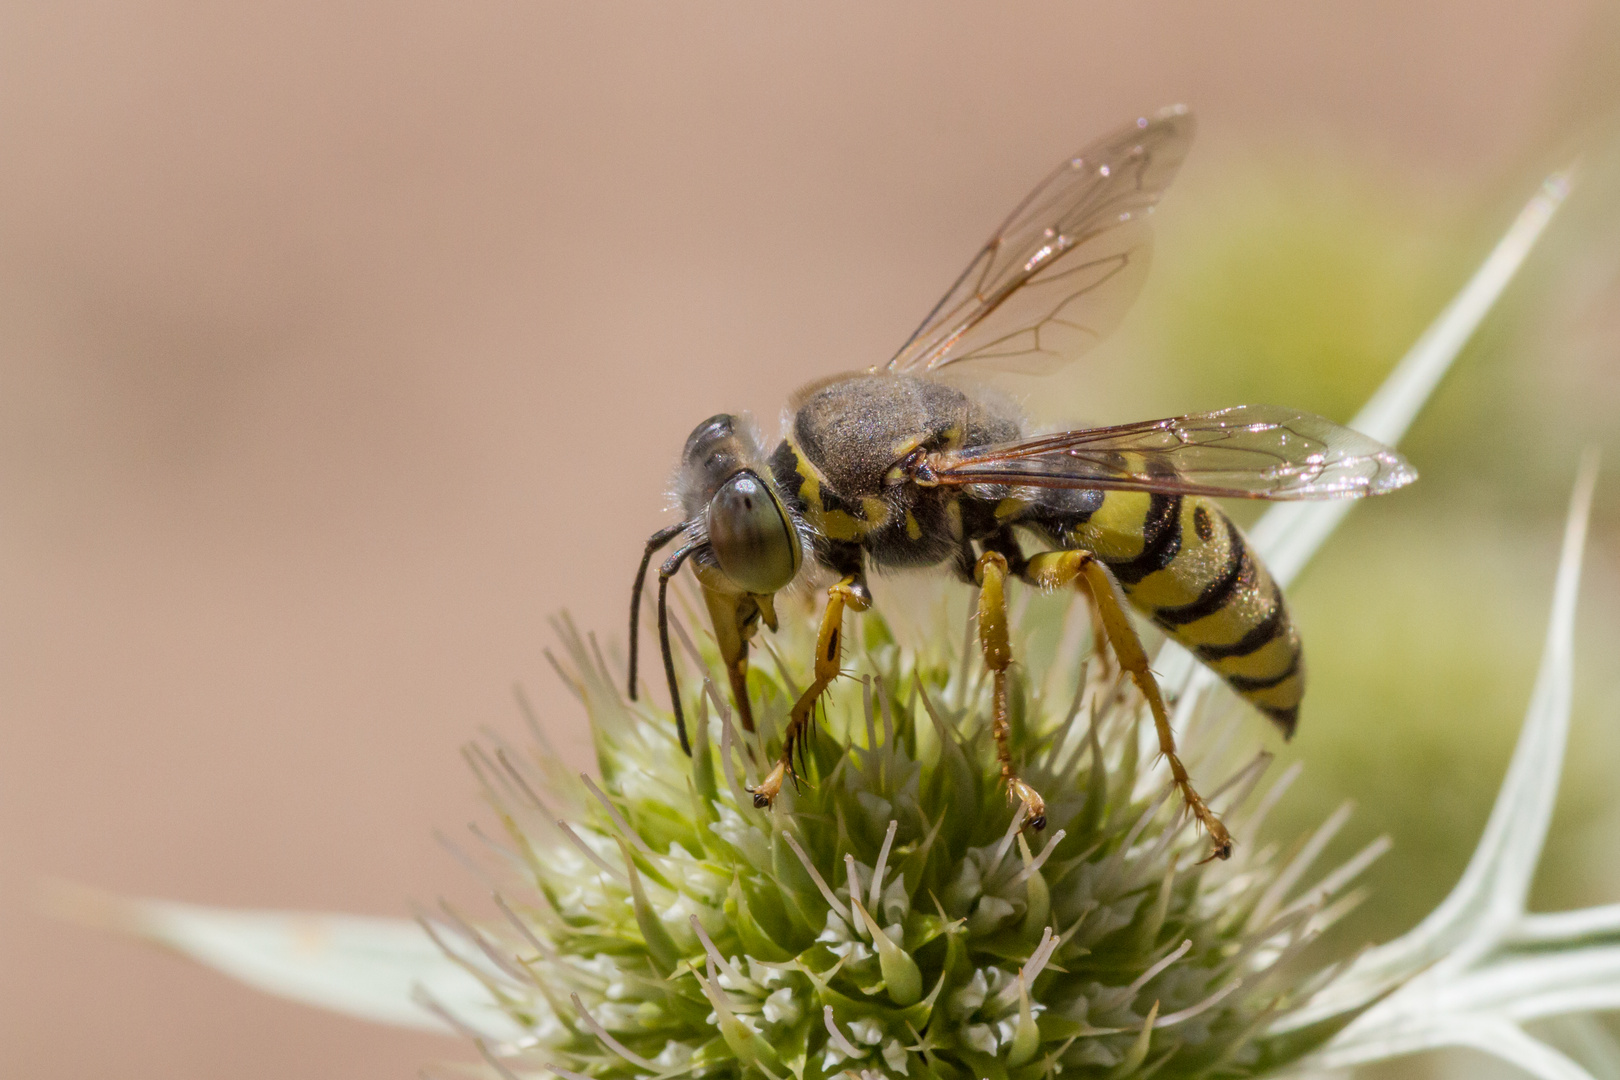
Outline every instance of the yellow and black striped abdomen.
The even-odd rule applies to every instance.
[[[1236,525],[1212,502],[1201,497],[1108,491],[1090,514],[1074,517],[1053,532],[1064,547],[1090,550],[1109,566],[1132,604],[1214,671],[1290,736],[1294,730],[1304,686],[1302,647],[1281,592]]]

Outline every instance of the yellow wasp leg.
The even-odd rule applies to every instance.
[[[717,643],[728,677],[741,725],[745,731],[753,732],[755,728],[746,683],[749,641],[753,635],[758,614],[756,602],[751,595],[717,591],[705,585],[701,591],[712,622]]]
[[[1233,842],[1227,830],[1194,789],[1189,775],[1176,753],[1174,739],[1164,702],[1151,672],[1145,650],[1121,602],[1113,577],[1090,551],[1068,550],[1036,554],[1028,561],[1025,578],[1043,589],[1053,590],[1071,583],[1084,582],[1100,617],[1106,636],[1120,665],[1129,673],[1152,710],[1159,744],[1187,806],[1208,832],[1213,846],[1212,857],[1229,858]]]
[[[1107,653],[1102,644],[1107,640],[1107,632],[1100,614],[1100,607],[1092,596],[1090,588],[1084,576],[1078,576],[1073,580],[1077,590],[1085,599],[1087,611],[1092,625],[1092,636],[1094,659],[1096,664],[1095,677],[1102,682],[1111,681],[1117,672],[1109,662]]]
[[[841,672],[841,626],[845,606],[859,612],[871,606],[863,590],[857,587],[855,576],[850,574],[829,588],[827,604],[817,640],[814,681],[792,707],[788,724],[784,732],[782,754],[776,766],[757,786],[750,789],[756,807],[763,808],[771,805],[786,779],[795,775],[792,760],[813,718],[814,707],[822,694]]]
[[[1006,671],[1012,661],[1004,587],[1009,567],[1006,558],[998,552],[988,551],[979,556],[975,568],[975,577],[980,585],[978,608],[979,636],[984,659],[993,676],[993,734],[1002,775],[1007,785],[1009,798],[1024,803],[1027,825],[1038,831],[1046,824],[1044,799],[1029,785],[1017,776],[1012,764],[1009,745],[1010,727],[1007,702]]]

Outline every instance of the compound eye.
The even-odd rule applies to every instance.
[[[754,474],[743,471],[726,480],[711,500],[707,512],[707,538],[724,574],[738,587],[750,593],[771,594],[791,583],[800,566],[801,550],[797,535],[773,492]]]
[[[683,461],[700,464],[713,455],[717,448],[723,448],[733,439],[735,432],[735,418],[728,414],[717,414],[698,425],[689,436],[683,454]]]

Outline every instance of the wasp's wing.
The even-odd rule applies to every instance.
[[[1118,489],[1184,494],[1286,500],[1355,497],[1386,492],[1414,481],[1416,473],[1400,454],[1370,438],[1311,414],[1267,406],[1242,406],[1218,411],[1110,427],[1070,431],[937,456],[927,463],[933,480],[948,485],[992,484],[1043,488]]]
[[[997,361],[999,366],[1021,371],[1044,372],[1079,355],[1115,327],[1138,292],[1147,267],[1150,245],[1147,217],[1186,156],[1195,129],[1192,115],[1179,105],[1125,127],[1081,151],[1045,179],[1014,211],[886,367],[892,371],[924,371],[971,360]]]

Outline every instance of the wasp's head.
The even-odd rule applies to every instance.
[[[767,595],[786,587],[797,575],[803,559],[803,545],[792,518],[774,488],[769,468],[755,433],[747,420],[720,413],[697,425],[686,443],[676,487],[686,518],[706,540],[715,561],[726,578],[744,593]]]

